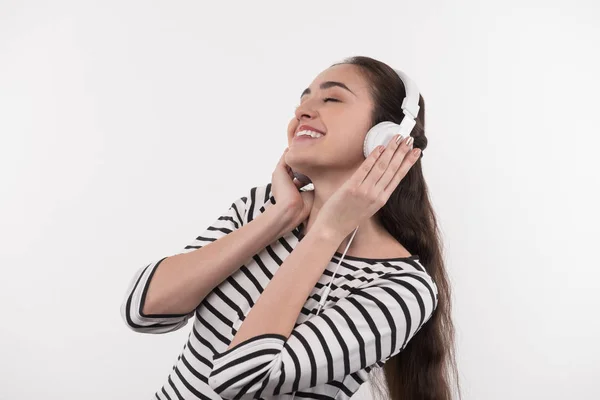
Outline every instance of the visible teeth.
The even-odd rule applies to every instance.
[[[324,136],[323,135],[317,132],[312,131],[308,130],[304,130],[299,132],[298,132],[296,136],[307,135],[308,135],[314,138],[318,138],[322,136]]]

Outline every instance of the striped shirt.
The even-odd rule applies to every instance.
[[[398,258],[374,259],[345,255],[331,285],[331,290],[319,315],[315,315],[323,292],[335,270],[342,254],[337,250],[308,297],[289,337],[274,333],[263,334],[248,339],[226,350],[251,309],[280,266],[304,236],[299,225],[252,256],[237,270],[211,291],[193,311],[187,314],[143,314],[142,310],[149,283],[157,267],[166,257],[154,261],[138,270],[132,278],[121,306],[121,314],[127,326],[135,332],[159,334],[181,329],[192,316],[193,324],[186,343],[165,382],[154,394],[154,399],[290,399],[295,391],[295,398],[346,399],[351,397],[367,379],[371,369],[383,366],[386,360],[403,350],[408,342],[431,317],[438,303],[438,288],[416,255]],[[246,195],[236,200],[223,215],[183,249],[182,253],[190,252],[216,240],[248,223],[275,203],[270,184],[252,187]]]

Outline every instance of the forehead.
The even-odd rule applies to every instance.
[[[343,64],[330,67],[319,73],[311,83],[310,88],[317,91],[320,83],[328,81],[336,81],[344,83],[349,88],[360,97],[365,96],[368,83],[359,70],[358,66],[347,64]]]

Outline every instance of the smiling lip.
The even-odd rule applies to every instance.
[[[306,141],[310,140],[315,141],[313,140],[318,140],[318,138],[312,138],[311,136],[307,135],[302,135],[300,136],[295,136],[293,139],[293,141]]]
[[[309,125],[304,124],[299,126],[295,133],[296,134],[301,131],[304,130],[309,130],[320,133],[320,134],[325,135],[325,133]]]

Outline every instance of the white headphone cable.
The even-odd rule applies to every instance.
[[[327,298],[329,294],[332,282],[343,259],[358,229],[358,225],[352,235],[342,255],[330,280],[328,285],[325,290],[319,302],[319,306],[317,310],[316,315],[318,315]],[[292,400],[294,399],[296,391],[293,392]]]

